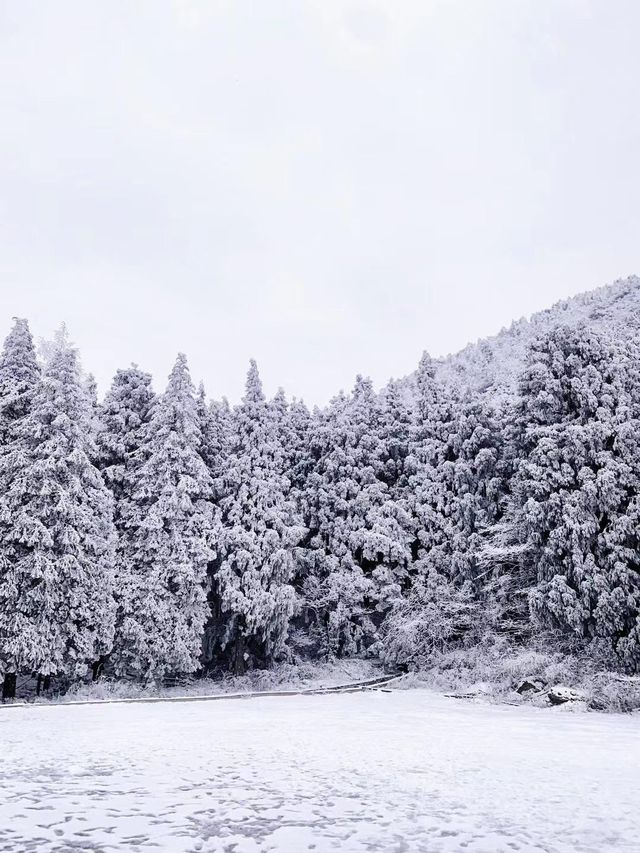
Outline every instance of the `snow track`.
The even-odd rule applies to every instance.
[[[167,697],[145,697],[91,700],[72,700],[68,701],[0,704],[0,708],[6,709],[10,708],[68,706],[103,705],[144,703],[146,704],[171,702],[175,703],[190,702],[215,701],[230,699],[242,699],[307,695],[316,695],[336,693],[350,693],[381,688],[396,682],[405,676],[400,674],[344,684],[324,687],[318,687],[295,690],[251,691],[235,693],[219,693],[206,695]]]

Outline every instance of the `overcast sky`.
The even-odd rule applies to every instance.
[[[640,271],[640,4],[633,0],[261,0],[170,0],[86,2],[12,0],[0,4],[0,338],[8,331],[11,315],[28,316],[35,336],[48,335],[64,320],[104,393],[116,368],[136,360],[162,387],[178,349],[187,352],[195,382],[203,378],[210,396],[240,397],[249,357],[257,358],[269,394],[280,386],[312,403],[324,402],[361,371],[379,384],[413,370],[423,349],[442,355],[564,297]]]

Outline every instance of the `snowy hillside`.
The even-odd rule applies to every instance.
[[[497,335],[470,344],[457,353],[436,361],[438,377],[445,383],[468,389],[471,393],[484,390],[497,399],[503,399],[511,396],[523,364],[527,348],[536,337],[562,325],[574,327],[585,324],[597,331],[609,334],[619,339],[630,337],[640,331],[640,277],[631,277],[557,303],[549,309],[535,314],[529,319],[523,318],[516,321]]]

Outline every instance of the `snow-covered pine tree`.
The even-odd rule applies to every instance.
[[[504,488],[501,435],[497,419],[491,409],[481,401],[462,401],[437,381],[431,359],[425,353],[416,374],[416,419],[410,442],[410,452],[405,466],[408,470],[406,499],[413,521],[412,563],[410,581],[402,596],[397,598],[384,630],[387,656],[400,663],[422,663],[436,647],[474,639],[485,624],[487,614],[494,611],[486,606],[488,590],[479,577],[478,564],[483,530],[496,521]],[[434,619],[437,611],[443,618]]]
[[[432,360],[428,354],[423,353],[416,375],[416,393],[415,420],[410,453],[413,464],[413,471],[409,483],[410,507],[414,522],[415,535],[412,547],[415,573],[425,575],[432,570],[448,575],[449,563],[446,551],[453,537],[451,520],[447,511],[449,498],[443,473],[444,467],[448,460],[447,448],[452,433],[456,402],[449,390],[437,381]],[[439,554],[445,552],[442,560]]]
[[[291,483],[298,503],[300,492],[304,489],[307,478],[314,466],[313,445],[313,433],[315,426],[315,420],[303,400],[294,399],[289,409],[288,429],[289,433],[290,461],[289,466]]]
[[[0,360],[0,441],[3,446],[12,439],[12,426],[30,411],[30,405],[34,390],[40,378],[40,370],[37,362],[33,341],[27,321],[21,318],[15,318],[13,328],[5,340]]]
[[[469,402],[451,399],[445,421],[433,421],[423,430],[424,424],[418,425],[415,452],[418,461],[415,474],[410,478],[411,503],[417,524],[417,538],[414,546],[415,570],[418,574],[434,570],[457,583],[474,582],[478,573],[478,556],[484,531],[497,521],[505,488],[505,468],[502,456],[502,436],[499,421],[491,407],[481,400]]]
[[[392,600],[399,595],[410,562],[408,517],[401,502],[392,496],[387,479],[397,480],[399,459],[392,456],[402,443],[400,422],[397,433],[382,422],[380,401],[374,392],[370,380],[358,376],[352,395],[348,398],[341,395],[334,399],[314,431],[315,467],[309,476],[302,496],[303,518],[310,531],[309,546],[304,558],[308,568],[303,587],[305,606],[315,617],[315,626],[322,651],[326,654],[348,655],[366,649],[377,651],[378,627]]]
[[[21,421],[30,413],[32,397],[40,377],[40,371],[37,361],[32,337],[26,319],[15,318],[13,328],[6,338],[0,359],[0,506],[2,510],[18,459],[27,450],[25,441],[20,436]],[[16,662],[11,652],[7,650],[0,633],[0,673],[3,677],[2,699],[14,699],[16,687]],[[0,590],[3,589],[7,555],[8,543],[0,542]]]
[[[227,399],[207,401],[204,385],[201,381],[199,386],[196,401],[197,416],[202,438],[200,453],[207,467],[211,479],[212,525],[212,537],[217,543],[219,539],[220,517],[218,503],[224,492],[224,483],[223,478],[233,438],[232,431],[232,415]],[[216,564],[213,560],[209,565],[208,591],[209,617],[205,625],[202,647],[202,664],[204,670],[215,668],[219,651],[220,623],[220,608],[213,576]]]
[[[98,389],[96,380],[93,374],[89,373],[82,377],[82,383],[89,402],[92,414],[91,423],[91,428],[92,434],[97,440],[97,435],[101,428],[98,395]],[[95,463],[99,460],[91,460]]]
[[[315,428],[315,421],[303,401],[294,399],[290,405],[286,402],[283,392],[279,391],[271,405],[275,417],[278,440],[284,451],[284,469],[291,487],[290,497],[303,524],[304,497],[308,478],[315,465],[313,432]],[[290,646],[294,656],[300,654],[306,656],[313,649],[314,641],[309,635],[309,626],[315,622],[315,614],[309,610],[304,588],[310,571],[314,569],[314,552],[309,549],[311,533],[307,527],[296,551],[295,570],[292,583],[296,591],[298,605],[291,623]]]
[[[166,391],[154,404],[146,441],[140,452],[145,460],[135,475],[131,512],[136,514],[129,523],[130,541],[128,570],[131,588],[119,626],[118,654],[115,663],[117,672],[145,681],[181,676],[195,672],[200,668],[202,638],[208,614],[207,591],[207,569],[214,556],[210,474],[200,454],[202,440],[194,391],[185,356],[179,354],[170,375]]]
[[[104,478],[116,501],[116,520],[120,514],[119,503],[131,499],[137,485],[135,475],[144,460],[144,454],[150,438],[149,426],[155,398],[151,385],[151,376],[134,364],[129,368],[117,370],[111,386],[100,408],[100,430],[97,438],[100,466]]]
[[[277,658],[283,651],[295,605],[295,594],[291,581],[294,573],[296,547],[305,533],[290,495],[290,483],[283,470],[283,452],[276,429],[277,417],[266,402],[256,364],[253,360],[248,373],[245,394],[233,417],[233,441],[219,488],[222,525],[219,558],[214,575],[215,591],[219,604],[219,644],[223,657],[236,673],[242,673],[248,665],[264,665]]]
[[[267,411],[272,423],[272,430],[274,437],[274,447],[278,450],[280,457],[277,464],[280,470],[287,475],[290,483],[292,479],[292,473],[296,463],[295,457],[298,450],[296,446],[297,440],[291,416],[291,409],[283,389],[279,388],[276,394],[267,404]]]
[[[201,451],[202,457],[210,471],[214,482],[222,475],[227,457],[232,443],[232,413],[227,399],[207,401],[204,385],[200,383],[197,398],[197,412],[202,436]]]
[[[149,457],[151,439],[150,424],[155,398],[149,374],[133,366],[118,371],[100,409],[100,428],[97,435],[98,461],[104,480],[114,499],[114,522],[117,535],[114,597],[117,608],[113,648],[110,658],[110,665],[117,674],[125,673],[137,652],[125,626],[130,616],[139,605],[139,573],[136,569],[136,558],[141,534],[140,530],[150,502],[139,494],[142,467]]]
[[[29,413],[14,423],[14,436],[4,460],[2,499],[0,505],[0,539],[3,543],[0,591],[0,632],[4,659],[11,659],[13,670],[72,678],[81,676],[110,650],[113,636],[114,607],[112,598],[114,537],[112,498],[92,460],[97,453],[91,432],[91,407],[81,379],[76,350],[62,341],[52,349],[44,375],[32,394]]]
[[[290,482],[293,496],[298,505],[299,495],[314,464],[312,445],[313,422],[311,414],[303,401],[294,399],[290,405],[281,387],[267,406],[273,421],[278,445],[282,452],[281,467]]]
[[[386,487],[380,494],[382,502],[377,512],[378,528],[393,544],[381,559],[382,552],[378,553],[378,566],[373,573],[377,589],[377,610],[386,615],[393,601],[404,594],[408,583],[412,560],[411,545],[413,538],[413,524],[408,497],[409,478],[415,470],[415,460],[411,454],[412,448],[413,404],[401,382],[392,379],[379,395],[377,405],[378,462],[376,468],[376,476]]]
[[[448,576],[449,560],[442,552],[447,550],[455,533],[449,511],[450,501],[442,469],[447,461],[446,448],[451,434],[455,402],[447,390],[436,380],[434,364],[428,353],[424,352],[415,375],[415,397],[413,419],[408,438],[408,451],[405,462],[406,487],[402,493],[410,517],[411,551],[410,575],[400,595],[396,595],[382,629],[385,658],[401,664],[422,663],[435,646],[443,641],[440,632],[449,631],[454,623],[444,615],[457,611],[457,594]]]
[[[216,479],[222,471],[233,444],[233,420],[231,408],[226,397],[219,401],[213,399],[209,405],[209,427],[206,446],[211,468]]]
[[[200,454],[207,467],[209,467],[210,457],[208,445],[208,440],[211,427],[210,416],[210,408],[207,400],[205,387],[202,381],[198,385],[196,396],[196,414],[201,435],[200,448]]]
[[[380,476],[389,486],[390,494],[395,500],[405,500],[409,477],[415,470],[415,459],[411,457],[414,428],[414,405],[406,387],[398,380],[391,380],[380,394],[379,432],[384,452],[384,463]]]
[[[610,642],[628,668],[637,668],[640,663],[640,506],[640,426],[638,404],[638,346],[609,343],[585,326],[577,329],[558,328],[534,343],[520,385],[520,398],[512,431],[516,469],[505,519],[498,529],[494,560],[515,563],[520,584],[529,592],[529,603],[535,629],[547,627],[585,639],[601,639]]]

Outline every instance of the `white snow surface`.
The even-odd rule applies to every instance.
[[[210,702],[76,706],[37,706],[0,709],[0,851],[9,851],[195,851],[236,853],[326,851],[406,851],[412,853],[451,851],[636,851],[640,850],[640,718],[465,702],[420,689],[406,691],[245,699]]]

